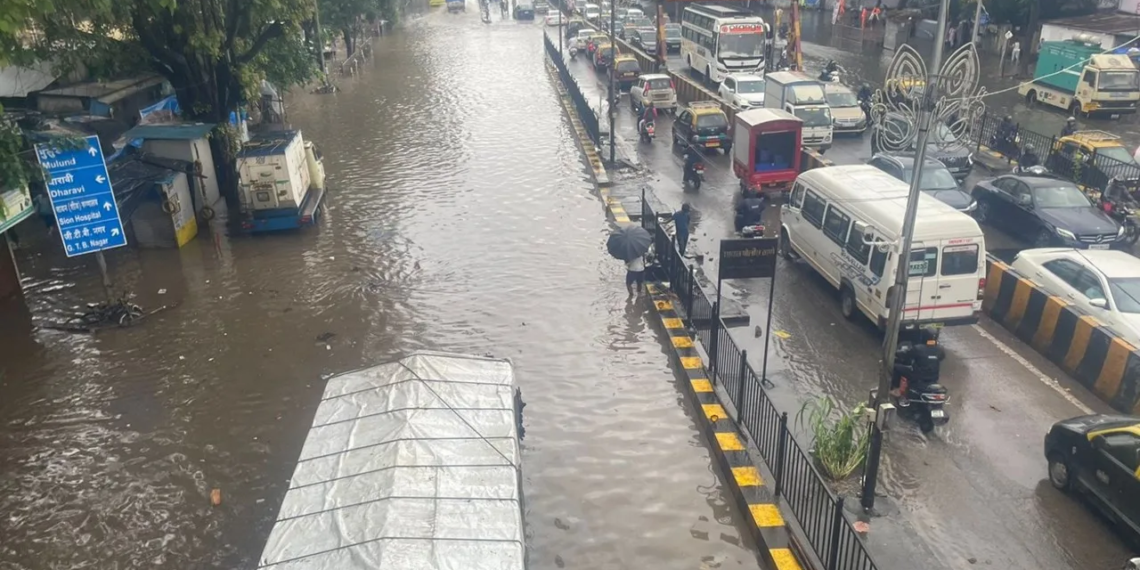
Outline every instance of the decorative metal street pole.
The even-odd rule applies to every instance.
[[[564,37],[562,13],[562,8],[561,3],[557,3],[556,7],[558,11],[558,24],[559,46],[559,55],[564,62],[563,49]]]
[[[977,119],[984,111],[983,97],[986,89],[977,87],[981,75],[974,43],[964,45],[943,65],[943,50],[948,22],[949,0],[942,0],[938,18],[938,34],[935,38],[932,65],[928,68],[920,55],[910,45],[900,47],[888,69],[884,89],[875,94],[872,110],[874,129],[872,152],[914,149],[915,155],[907,205],[898,243],[877,243],[872,245],[881,248],[893,246],[898,257],[895,281],[888,294],[890,309],[888,325],[885,332],[883,361],[885,366],[872,402],[877,417],[869,427],[871,436],[865,466],[861,503],[866,511],[873,509],[883,441],[882,420],[884,405],[888,404],[899,333],[903,324],[910,270],[911,244],[921,190],[922,166],[926,158],[932,121],[944,125],[952,136],[938,136],[936,144],[946,147],[964,145],[976,127]],[[899,122],[885,122],[887,112],[901,114],[906,120],[906,132],[900,132]]]
[[[614,122],[616,113],[615,88],[615,74],[612,68],[617,52],[617,48],[614,33],[616,22],[615,14],[616,14],[615,6],[611,3],[610,10],[610,24],[609,29],[611,56],[609,75],[609,98],[608,96],[609,105],[607,112],[609,116],[609,146],[610,164],[613,165],[616,161],[616,153],[615,144],[616,134]]]

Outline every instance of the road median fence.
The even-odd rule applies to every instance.
[[[599,114],[590,106],[577,81],[570,72],[557,46],[553,44],[548,35],[544,34],[544,42],[547,55],[555,67],[564,86],[574,105],[578,115],[590,138],[596,146],[600,144]]]
[[[1086,191],[1093,190],[1098,194],[1104,190],[1112,178],[1118,178],[1133,190],[1140,189],[1140,167],[1129,156],[1133,153],[1128,149],[1107,151],[1105,147],[1082,150],[1074,143],[1064,139],[1059,135],[1047,135],[1021,126],[1015,123],[1017,136],[1013,145],[999,139],[998,135],[1003,117],[985,112],[969,131],[975,139],[972,144],[975,152],[987,151],[1006,159],[1009,164],[1015,164],[1028,145],[1032,145],[1035,153],[1042,161],[1044,166],[1055,175],[1071,181],[1084,187]],[[1096,138],[1106,142],[1115,139],[1114,135],[1097,131],[1084,131],[1084,139]],[[1110,156],[1105,152],[1111,152],[1119,156]]]
[[[982,307],[990,317],[1072,376],[1076,380],[1118,411],[1130,414],[1140,413],[1140,354],[1134,346],[1119,337],[1093,314],[1084,312],[1061,298],[1047,294],[1038,285],[995,258],[987,256],[987,278]]]
[[[817,467],[809,449],[798,442],[788,427],[788,413],[779,411],[766,392],[763,381],[748,362],[747,351],[740,349],[719,316],[718,304],[698,284],[694,266],[686,263],[650,205],[643,197],[641,223],[653,236],[657,275],[672,291],[671,307],[684,309],[682,319],[700,342],[707,356],[708,380],[723,391],[736,413],[735,422],[742,434],[751,441],[771,476],[774,500],[793,515],[802,540],[795,540],[803,554],[808,554],[812,566],[826,570],[878,570],[877,566],[866,549],[864,540],[844,513],[844,497],[835,493]]]

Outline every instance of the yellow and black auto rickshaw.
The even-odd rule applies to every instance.
[[[620,90],[628,90],[637,80],[640,75],[640,65],[637,59],[633,55],[625,54],[617,54],[612,62],[611,73],[615,74],[613,79],[618,85]]]

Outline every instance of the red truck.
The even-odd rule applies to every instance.
[[[786,194],[800,172],[803,121],[790,113],[780,109],[758,108],[736,113],[732,156],[733,170],[740,182],[742,192],[757,191],[766,194],[777,193]]]

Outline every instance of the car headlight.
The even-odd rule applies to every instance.
[[[977,207],[977,201],[972,201],[967,207],[964,211],[968,213],[971,212],[975,211]]]
[[[1121,237],[1124,235],[1125,231],[1125,227],[1121,224],[1118,229],[1117,236],[1117,238]]]
[[[1069,240],[1076,241],[1076,235],[1072,232],[1068,230],[1061,228],[1056,228],[1056,233],[1061,237]]]

